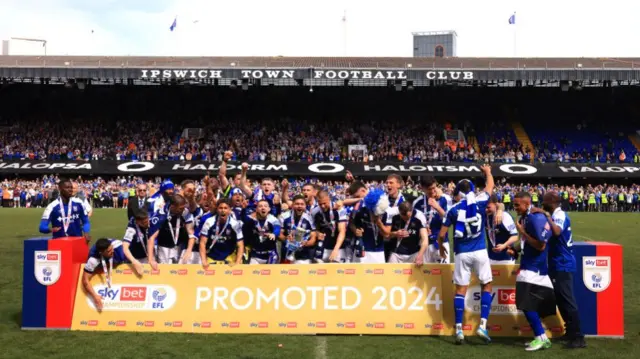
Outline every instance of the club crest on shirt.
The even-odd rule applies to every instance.
[[[583,259],[583,282],[589,290],[596,293],[605,291],[609,286],[611,282],[611,257],[607,256],[585,256]]]
[[[35,251],[34,272],[35,277],[38,282],[43,285],[48,286],[55,284],[59,280],[61,272],[61,251]]]

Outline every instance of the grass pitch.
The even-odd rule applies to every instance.
[[[570,213],[575,240],[607,241],[622,244],[624,248],[625,340],[588,339],[589,348],[582,350],[566,350],[559,344],[540,353],[525,353],[523,339],[497,339],[488,346],[471,337],[470,344],[455,346],[451,337],[359,336],[216,335],[152,333],[97,333],[62,331],[21,331],[23,239],[41,236],[37,231],[42,209],[0,209],[0,331],[0,358],[88,358],[92,359],[145,358],[297,358],[421,358],[425,357],[452,358],[506,358],[526,356],[538,356],[546,359],[563,358],[640,358],[640,214],[594,213]],[[124,233],[125,215],[124,210],[104,209],[95,211],[92,222],[94,240],[103,236],[120,238]]]

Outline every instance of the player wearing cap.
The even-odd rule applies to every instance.
[[[438,237],[440,254],[443,258],[449,254],[443,244],[450,227],[454,226],[454,281],[456,293],[454,299],[454,303],[456,330],[456,343],[461,344],[465,341],[462,326],[465,304],[465,298],[471,278],[472,271],[476,273],[482,286],[481,303],[481,322],[476,334],[487,342],[491,341],[486,328],[487,320],[490,312],[492,300],[492,272],[486,248],[485,225],[482,220],[482,214],[486,209],[488,203],[489,195],[493,190],[494,184],[490,166],[484,165],[481,169],[486,178],[486,189],[476,197],[473,184],[468,180],[461,180],[457,185],[454,192],[454,198],[458,201],[446,213],[444,222]]]

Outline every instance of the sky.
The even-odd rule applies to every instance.
[[[382,0],[324,0],[320,1],[268,0],[217,1],[213,0],[0,0],[0,39],[8,40],[12,37],[46,39],[48,55],[161,56],[372,56],[411,57],[413,53],[412,32],[426,31],[455,30],[458,35],[457,53],[459,57],[610,57],[640,57],[640,0],[610,0],[605,2],[566,0],[458,0],[454,1]],[[45,51],[40,44],[11,40],[10,55],[42,55]],[[516,12],[516,25],[508,25],[508,18]],[[168,29],[177,15],[177,28],[172,32]],[[346,10],[346,24],[341,20]]]

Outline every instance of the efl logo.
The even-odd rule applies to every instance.
[[[89,321],[88,322],[88,326],[96,326],[98,325],[98,321],[96,320],[91,320]]]
[[[497,277],[500,276],[500,270],[492,270],[492,275],[493,277]]]
[[[286,327],[289,328],[297,328],[297,322],[287,322],[287,323]]]
[[[58,254],[47,254],[46,257],[47,260],[50,261],[57,261],[58,259]]]
[[[516,303],[516,293],[515,289],[499,289],[497,295],[498,293],[498,303],[504,305],[515,305]]]
[[[121,327],[127,326],[126,325],[126,321],[124,320],[119,320],[116,322],[116,326]]]
[[[186,275],[188,274],[188,270],[186,269],[181,269],[179,270],[178,271],[178,275]]]
[[[145,321],[144,324],[145,327],[154,327],[155,323],[154,321]]]
[[[211,328],[211,322],[202,322],[201,324],[201,328]]]
[[[123,301],[128,301],[141,302],[146,301],[146,295],[147,287],[122,287],[121,291],[120,300]]]
[[[240,323],[238,322],[230,322],[229,325],[230,328],[238,328],[240,327]]]
[[[473,327],[469,324],[465,325],[463,325],[463,331],[470,331],[472,328]]]

